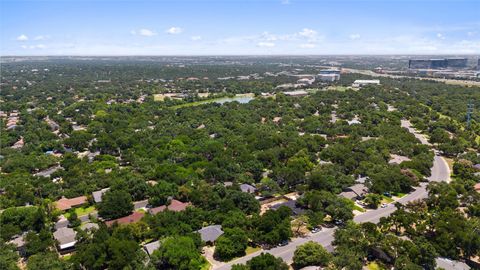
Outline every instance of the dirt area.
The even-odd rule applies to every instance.
[[[282,203],[288,201],[284,198],[280,197],[280,198],[274,201],[261,205],[260,214],[261,215],[262,215],[271,207],[277,204]]]

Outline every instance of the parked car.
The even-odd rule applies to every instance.
[[[382,203],[381,206],[381,208],[386,208],[387,206],[387,204],[386,203]]]
[[[311,232],[312,233],[316,233],[321,231],[321,227],[316,227],[312,229]]]
[[[282,241],[282,242],[277,245],[279,246],[284,246],[288,245],[288,242],[289,241],[286,240]]]

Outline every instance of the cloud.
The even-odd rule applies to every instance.
[[[202,39],[202,37],[200,36],[192,36],[191,39],[193,41],[198,41]]]
[[[30,40],[29,39],[28,36],[24,35],[26,34],[22,34],[15,39],[18,41],[23,41],[21,42],[26,41]]]
[[[46,35],[39,35],[35,37],[34,36],[33,40],[38,41],[42,40],[46,40],[50,38],[50,36]]]
[[[360,34],[352,34],[348,36],[350,37],[349,38],[352,40],[356,40],[360,39],[361,35],[360,37]]]
[[[304,44],[300,44],[300,48],[311,49],[311,48],[315,48],[316,46],[316,44],[310,43],[306,43]]]
[[[308,28],[304,28],[303,30],[298,33],[298,35],[299,35],[306,38],[311,39],[312,39],[316,38],[317,34],[318,33],[314,30]]]
[[[281,0],[281,4],[283,5],[287,5],[291,4],[290,0]]]
[[[138,35],[147,37],[151,37],[157,35],[157,33],[151,30],[143,28],[144,29],[139,29],[138,31],[134,30],[133,29],[130,33],[133,35]]]
[[[179,34],[183,32],[183,29],[179,27],[172,27],[168,29],[167,28],[166,33],[171,34]]]
[[[32,45],[26,46],[28,45],[22,45],[21,48],[26,49],[46,49],[47,47],[46,45],[42,44],[38,44],[36,45]]]
[[[469,31],[468,33],[467,31],[467,36],[472,37],[476,35],[478,33],[475,31]]]
[[[443,34],[439,33],[437,33],[436,36],[438,39],[444,40],[445,38],[445,36]]]
[[[271,42],[261,42],[257,43],[258,48],[259,47],[263,47],[270,48],[275,46],[275,43]]]

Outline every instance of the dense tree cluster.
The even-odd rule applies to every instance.
[[[296,82],[299,72],[318,72],[317,63],[305,58],[288,58],[289,66],[279,65],[282,59],[250,58],[230,58],[208,58],[180,66],[178,62],[191,60],[159,58],[157,62],[128,59],[80,61],[76,60],[49,60],[2,63],[1,109],[8,116],[0,118],[0,268],[17,269],[14,247],[5,243],[18,236],[25,236],[26,269],[200,269],[207,264],[200,251],[204,245],[197,231],[204,226],[219,224],[225,233],[216,240],[215,258],[224,261],[244,255],[248,246],[271,247],[288,240],[305,226],[312,228],[327,222],[341,222],[347,225],[335,235],[336,250],[332,256],[315,243],[308,243],[295,252],[295,266],[320,265],[358,270],[370,256],[383,257],[383,263],[402,269],[432,268],[435,255],[465,259],[478,255],[479,195],[471,187],[480,180],[473,165],[480,163],[477,153],[480,141],[480,115],[475,110],[470,128],[464,126],[464,100],[471,100],[480,108],[478,88],[447,85],[427,81],[382,79],[382,86],[365,87],[359,91],[317,91],[325,85],[315,81],[306,97],[288,97],[276,86]],[[428,135],[430,141],[441,153],[454,159],[452,184],[430,184],[428,200],[401,207],[378,225],[352,223],[355,202],[337,195],[363,178],[371,193],[364,199],[370,208],[377,208],[385,193],[397,194],[409,192],[429,176],[434,154],[430,147],[422,144],[400,124],[402,119],[410,119],[415,128]],[[53,203],[62,197],[87,196],[84,208],[96,208],[99,217],[89,220],[100,224],[100,229],[86,232],[81,229],[80,212],[73,208],[64,213],[77,235],[76,253],[68,259],[56,256],[52,233],[61,213]],[[155,215],[148,214],[135,224],[106,227],[100,221],[119,218],[134,212],[133,202],[148,200],[148,207],[167,205],[174,199],[192,204],[184,211],[165,210]],[[261,201],[292,192],[299,196],[294,205],[304,212],[296,216],[288,207],[261,209]],[[262,254],[236,269],[287,269],[288,265],[268,254]],[[208,100],[212,97],[232,96],[241,93],[253,93],[256,97],[246,104],[231,102],[220,104]],[[140,246],[153,240],[161,242],[160,248],[147,260]],[[184,94],[184,100],[167,99],[162,102],[154,101],[153,95],[168,92]],[[348,85],[361,75],[348,74],[332,85]],[[18,110],[19,120],[15,128],[7,128],[7,117]],[[101,203],[95,203],[91,193],[108,187]],[[250,184],[257,188],[255,193],[242,192],[240,184]],[[398,164],[391,161],[394,155],[406,160]],[[275,97],[262,97],[263,92],[275,93]],[[200,96],[207,91],[211,97]]]

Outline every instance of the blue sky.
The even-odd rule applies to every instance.
[[[37,0],[0,0],[1,46],[1,55],[206,55],[229,54],[235,55],[256,54],[474,54],[480,54],[480,0],[336,0],[267,0],[249,1],[230,0],[219,1],[187,0],[168,1],[88,0],[84,1],[66,0],[47,1]]]

